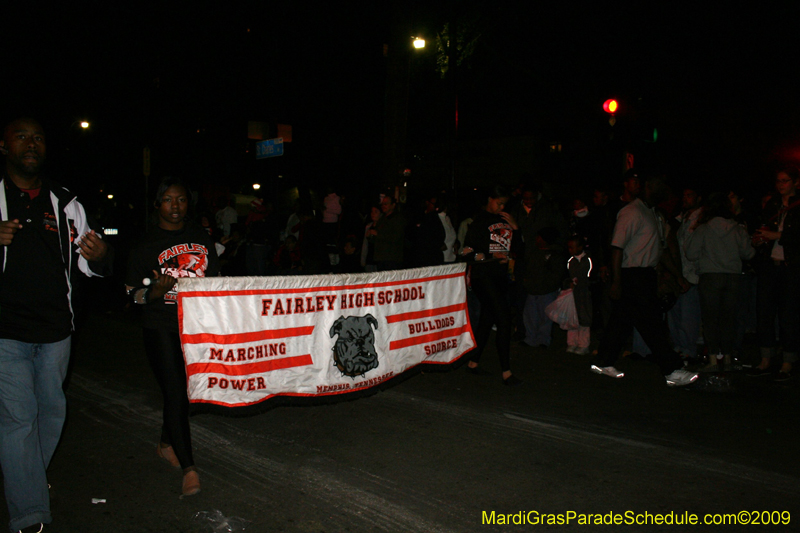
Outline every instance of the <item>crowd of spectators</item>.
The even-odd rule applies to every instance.
[[[634,358],[648,358],[658,363],[666,376],[684,368],[707,371],[742,368],[744,338],[750,334],[759,347],[761,359],[748,370],[751,375],[787,381],[800,348],[797,265],[793,255],[800,253],[800,227],[795,221],[796,194],[800,172],[791,168],[779,170],[774,187],[758,204],[734,187],[712,191],[694,183],[670,189],[661,176],[645,177],[630,169],[620,180],[619,188],[600,188],[553,200],[534,179],[507,191],[502,211],[514,221],[513,244],[502,267],[503,287],[484,291],[500,295],[509,315],[509,338],[526,346],[545,349],[551,345],[554,324],[544,311],[564,290],[571,288],[580,324],[567,332],[567,351],[579,354],[594,353],[592,369],[601,374],[622,377],[612,364],[620,352]],[[341,193],[330,189],[316,210],[311,202],[299,203],[286,221],[277,219],[270,204],[260,201],[235,223],[209,229],[226,247],[220,258],[224,275],[294,275],[383,271],[467,261],[472,274],[476,267],[463,250],[473,220],[484,217],[490,196],[481,195],[472,210],[441,193],[431,191],[412,202],[400,202],[396,193],[380,195],[359,214]],[[478,325],[481,305],[489,300],[476,297],[475,275],[470,277],[470,317]],[[682,380],[696,379],[687,373]]]

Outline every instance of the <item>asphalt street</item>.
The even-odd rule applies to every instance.
[[[419,374],[371,397],[314,407],[281,407],[244,419],[205,414],[192,417],[195,458],[201,475],[202,493],[180,499],[181,474],[155,455],[160,429],[160,395],[146,362],[136,318],[122,312],[90,315],[76,339],[67,389],[69,412],[63,438],[49,471],[54,522],[46,532],[210,532],[213,524],[193,518],[202,511],[245,518],[248,532],[432,532],[593,530],[599,527],[578,523],[580,515],[616,515],[633,523],[602,527],[608,531],[746,531],[758,528],[779,531],[800,530],[800,461],[798,457],[798,381],[783,384],[734,372],[682,389],[667,388],[656,367],[644,361],[624,360],[617,365],[628,374],[620,381],[589,373],[589,357],[565,353],[563,332],[549,349],[513,346],[511,367],[526,382],[520,387],[504,387],[493,348],[486,350],[483,363],[493,376],[472,376],[462,368]],[[679,517],[742,513],[780,522],[779,512],[790,512],[790,523],[770,526],[696,526],[635,523],[657,515]],[[566,525],[534,524],[546,514],[560,514]],[[514,525],[515,516],[526,518],[527,524]],[[0,520],[8,522],[4,501]]]

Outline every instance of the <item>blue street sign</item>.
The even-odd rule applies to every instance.
[[[256,159],[262,159],[270,157],[282,156],[284,152],[283,143],[283,137],[265,140],[256,143]]]

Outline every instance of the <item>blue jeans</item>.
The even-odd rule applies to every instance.
[[[66,400],[62,387],[67,369],[71,344],[71,336],[59,342],[43,344],[34,344],[0,338],[0,464],[3,470],[5,493],[10,517],[9,528],[15,531],[34,524],[51,522],[50,506],[46,471],[61,435],[66,413]]]
[[[557,298],[559,293],[557,290],[551,293],[543,295],[528,295],[523,312],[523,318],[526,332],[525,343],[531,346],[537,346],[544,345],[549,347],[551,343],[551,334],[553,323],[547,316],[544,309]]]
[[[697,343],[700,336],[701,320],[701,310],[699,289],[697,285],[693,285],[689,290],[679,296],[675,305],[667,314],[670,333],[674,349],[688,356],[693,357],[697,356]]]
[[[642,337],[638,330],[634,328],[633,333],[631,352],[636,353],[644,357],[650,355],[652,352]]]

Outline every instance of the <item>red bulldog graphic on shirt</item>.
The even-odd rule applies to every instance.
[[[205,246],[198,244],[180,244],[165,250],[158,257],[161,272],[169,275],[177,279],[189,277],[205,277],[205,272],[208,266],[208,251]],[[164,296],[164,300],[168,303],[177,303],[177,292],[174,287],[171,291]]]
[[[510,226],[504,222],[500,222],[492,225],[489,227],[490,235],[490,244],[489,249],[490,253],[501,252],[509,252],[511,247],[511,241],[513,232]]]

